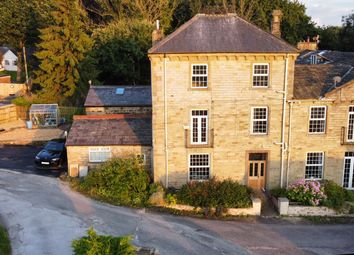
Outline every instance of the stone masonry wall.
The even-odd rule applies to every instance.
[[[70,171],[70,166],[77,164],[80,166],[88,166],[90,170],[102,163],[89,163],[89,148],[97,146],[68,146],[67,149],[68,160],[69,176],[76,177],[75,173]],[[127,157],[133,155],[140,155],[145,154],[145,164],[148,170],[151,170],[151,147],[147,146],[109,146],[111,149],[111,153],[112,157]]]
[[[162,55],[150,55],[152,70],[153,131],[153,148],[154,180],[159,181],[166,185],[166,178],[165,155],[168,154],[168,186],[180,186],[188,181],[188,158],[190,153],[209,153],[211,160],[211,174],[221,178],[231,178],[247,184],[247,158],[248,152],[268,152],[266,186],[271,187],[279,185],[280,166],[280,144],[281,140],[282,104],[284,84],[285,60],[285,54],[252,54],[246,55],[238,54],[210,55],[166,55],[166,69],[167,127],[167,153],[165,152],[164,105],[164,59]],[[185,128],[190,128],[190,115],[192,109],[208,109],[209,123],[209,129],[214,129],[214,146],[207,148],[185,148]],[[268,106],[268,135],[250,135],[251,106]],[[252,63],[270,63],[270,82],[268,88],[252,88]],[[191,64],[208,63],[208,89],[191,89]],[[288,78],[289,88],[288,98],[292,98],[294,65],[295,56],[291,54],[289,62],[289,74]]]
[[[305,178],[305,168],[307,152],[324,152],[324,159],[323,178],[332,180],[342,186],[344,158],[345,152],[354,151],[354,143],[341,144],[342,138],[342,126],[347,130],[349,106],[354,105],[352,101],[354,97],[354,90],[353,86],[348,86],[337,90],[327,96],[322,100],[305,100],[293,102],[291,138],[289,149],[290,154],[289,183],[301,178]],[[327,106],[327,119],[326,132],[323,134],[310,134],[308,131],[310,106]]]
[[[85,107],[86,114],[88,115],[107,114],[150,114],[152,111],[152,107]]]

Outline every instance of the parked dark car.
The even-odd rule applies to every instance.
[[[65,144],[65,140],[58,139],[56,140],[52,140],[48,142],[40,152],[36,155],[35,160],[36,167],[40,169],[61,169],[65,167],[67,163],[67,160]]]

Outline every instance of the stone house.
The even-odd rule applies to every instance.
[[[84,175],[91,169],[113,157],[122,157],[135,156],[140,158],[149,171],[151,168],[151,117],[148,115],[134,115],[112,114],[110,115],[88,115],[74,116],[74,121],[67,138],[66,144],[68,161],[68,167],[69,175],[73,177]]]
[[[154,32],[155,45],[149,50],[152,72],[152,91],[153,165],[154,179],[161,182],[166,186],[178,187],[190,180],[204,180],[214,176],[222,179],[231,178],[257,189],[284,186],[299,178],[333,180],[347,188],[354,188],[354,114],[353,95],[354,71],[349,58],[339,57],[350,55],[337,52],[330,54],[321,54],[325,60],[319,65],[294,65],[300,52],[280,39],[280,12],[273,12],[272,35],[258,28],[235,15],[198,15],[165,38],[158,38],[162,33]]]
[[[299,53],[296,49],[279,38],[280,13],[274,12],[273,30],[277,36],[268,33],[235,15],[197,15],[170,35],[156,43],[149,51],[152,72],[153,140],[153,168],[155,181],[160,181],[166,186],[178,187],[190,180],[204,180],[214,176],[221,178],[232,178],[255,188],[273,187],[279,185],[284,171],[286,160],[285,146],[286,136],[286,101],[292,99],[295,61]]]
[[[92,114],[151,114],[151,90],[150,86],[90,86],[90,88],[84,105],[85,107],[86,114]]]

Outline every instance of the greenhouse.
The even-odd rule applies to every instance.
[[[30,121],[32,122],[33,126],[41,128],[50,127],[57,127],[59,123],[59,109],[58,104],[32,104],[29,111]]]

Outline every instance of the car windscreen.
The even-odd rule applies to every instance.
[[[45,149],[49,151],[62,151],[64,147],[64,144],[62,143],[50,142],[46,144]]]

